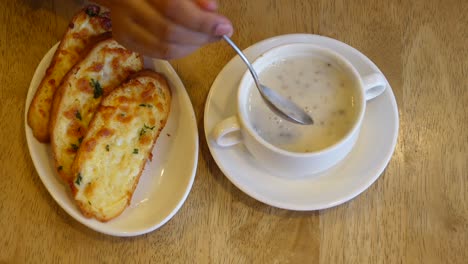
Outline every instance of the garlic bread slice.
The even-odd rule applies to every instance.
[[[70,184],[77,204],[86,217],[93,217],[101,221],[107,221],[120,215],[129,204],[147,160],[151,158],[152,149],[160,133],[167,121],[170,110],[171,98],[170,90],[164,76],[151,71],[142,71],[104,98],[91,123],[73,164],[74,181]]]
[[[95,5],[89,5],[76,14],[70,23],[65,33],[41,82],[35,94],[28,110],[27,119],[28,124],[32,130],[33,134],[37,140],[44,143],[49,142],[50,138],[49,131],[49,123],[50,115],[54,93],[64,77],[71,68],[82,58],[89,46],[93,44],[96,39],[104,33],[111,31],[111,21],[108,13],[101,13],[100,7]]]
[[[139,54],[129,51],[112,39],[110,38],[99,42],[95,45],[84,59],[74,66],[63,80],[61,85],[57,90],[54,99],[50,125],[52,150],[57,170],[62,179],[68,183],[72,180],[71,166],[77,152],[88,128],[89,123],[102,99],[131,75],[143,68],[143,58]]]

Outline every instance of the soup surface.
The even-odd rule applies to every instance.
[[[284,150],[300,153],[318,151],[328,147],[342,139],[352,128],[357,118],[359,107],[355,104],[359,95],[358,87],[345,71],[332,61],[318,56],[304,56],[287,58],[270,65],[259,74],[260,81],[267,86],[288,98],[304,109],[314,120],[314,125],[298,125],[282,119],[273,113],[265,104],[256,88],[252,86],[248,96],[247,110],[252,127],[266,141]]]

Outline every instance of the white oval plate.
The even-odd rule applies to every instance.
[[[43,183],[55,201],[70,215],[81,223],[96,231],[115,236],[135,236],[150,232],[160,227],[172,218],[184,203],[191,189],[195,176],[198,158],[198,133],[196,120],[192,105],[184,86],[180,79],[170,64],[166,61],[145,59],[145,67],[161,73],[165,75],[171,87],[172,97],[171,112],[167,123],[160,135],[153,150],[153,160],[146,165],[132,199],[130,206],[118,217],[106,223],[84,217],[76,206],[68,186],[64,185],[56,172],[51,149],[49,144],[42,144],[35,139],[30,128],[27,124],[27,111],[38,86],[44,75],[47,68],[58,45],[57,43],[44,57],[38,66],[32,79],[27,96],[25,108],[25,123],[26,137],[31,158],[38,173]]]
[[[397,105],[390,84],[383,94],[367,103],[365,115],[359,137],[354,148],[348,156],[336,166],[322,173],[298,180],[290,180],[273,175],[257,165],[255,160],[242,143],[228,149],[217,146],[212,137],[211,133],[215,125],[224,119],[236,114],[236,101],[239,82],[247,68],[237,55],[221,71],[213,83],[205,105],[204,125],[207,142],[212,155],[220,168],[228,179],[241,190],[248,195],[266,204],[280,208],[292,210],[317,210],[336,206],[352,199],[364,191],[381,175],[391,158],[397,141],[399,122]],[[362,75],[380,71],[373,62],[357,50],[342,42],[322,36],[306,34],[290,34],[271,38],[260,42],[243,51],[251,61],[273,47],[290,43],[309,43],[329,48],[345,57],[357,68],[358,72]]]

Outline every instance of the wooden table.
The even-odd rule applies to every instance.
[[[336,0],[220,0],[221,12],[232,18],[236,31],[233,39],[243,48],[266,38],[282,34],[300,32],[319,34],[335,38],[359,49],[377,64],[391,83],[399,107],[400,129],[397,146],[391,162],[376,183],[354,200],[331,209],[313,212],[295,212],[273,208],[251,198],[232,185],[219,169],[210,154],[203,132],[203,111],[206,97],[214,78],[235,53],[223,42],[205,47],[189,57],[172,62],[186,86],[196,113],[200,136],[200,152],[196,179],[187,201],[173,219],[157,231],[135,238],[115,238],[95,232],[75,221],[51,198],[37,174],[28,153],[24,130],[24,105],[29,83],[36,66],[44,54],[61,36],[69,19],[82,1],[24,0],[0,1],[0,84],[0,151],[0,263],[66,263],[70,262],[129,263],[418,263],[467,263],[468,253],[468,32],[468,1],[415,0],[411,1],[365,0],[358,1]]]

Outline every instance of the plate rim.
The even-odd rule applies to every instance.
[[[189,179],[181,198],[169,213],[160,221],[153,225],[132,231],[127,231],[107,229],[102,229],[97,226],[89,222],[94,219],[85,218],[78,212],[76,212],[69,208],[67,201],[62,200],[54,190],[53,183],[48,180],[46,175],[42,175],[37,168],[40,166],[38,158],[33,153],[33,139],[39,143],[32,134],[31,129],[27,123],[28,110],[41,79],[41,74],[40,69],[44,69],[44,74],[53,57],[54,53],[60,44],[60,40],[56,44],[52,45],[46,53],[45,53],[36,67],[33,75],[29,84],[25,100],[24,112],[24,128],[28,149],[29,155],[33,163],[36,172],[45,188],[53,199],[68,215],[81,224],[97,232],[108,235],[118,237],[130,237],[137,236],[152,232],[160,228],[175,216],[183,205],[188,197],[190,193],[194,183],[198,166],[199,146],[199,139],[198,126],[195,113],[192,102],[180,77],[172,66],[168,61],[149,58],[153,63],[157,61],[162,64],[165,69],[170,72],[171,76],[167,76],[167,79],[172,79],[176,82],[170,85],[180,93],[181,104],[187,104],[188,112],[188,117],[193,121],[194,133],[191,132],[194,144],[193,147],[194,151],[192,168],[190,172]],[[38,84],[33,88],[35,82]]]
[[[276,46],[268,48],[268,44],[284,39],[285,43],[281,44],[304,42],[311,43],[313,38],[320,39],[324,41],[331,41],[343,46],[350,50],[350,53],[356,54],[368,64],[370,65],[383,75],[387,81],[389,89],[385,91],[390,93],[390,102],[392,106],[392,111],[396,113],[394,116],[395,128],[394,128],[390,151],[383,156],[381,165],[375,168],[375,175],[364,182],[361,187],[354,190],[347,196],[339,197],[342,199],[336,199],[331,202],[320,202],[312,206],[294,205],[294,203],[273,201],[261,194],[245,187],[236,180],[236,178],[229,174],[217,155],[212,152],[216,152],[209,136],[207,114],[209,105],[212,100],[213,92],[213,88],[220,80],[220,75],[225,75],[228,67],[233,64],[236,60],[240,60],[239,56],[235,55],[221,70],[216,77],[212,84],[205,104],[204,113],[204,130],[205,136],[211,155],[224,175],[230,182],[247,195],[263,203],[277,208],[296,211],[315,211],[334,207],[347,202],[355,198],[369,188],[382,174],[390,162],[395,151],[398,140],[400,126],[399,121],[398,107],[396,99],[390,84],[378,66],[364,54],[355,48],[339,40],[324,36],[314,34],[294,33],[275,36],[265,39],[251,45],[243,50],[244,54],[248,57],[251,50],[257,48],[262,49],[263,53]],[[259,53],[256,57],[261,56]],[[263,46],[265,48],[258,48]]]

